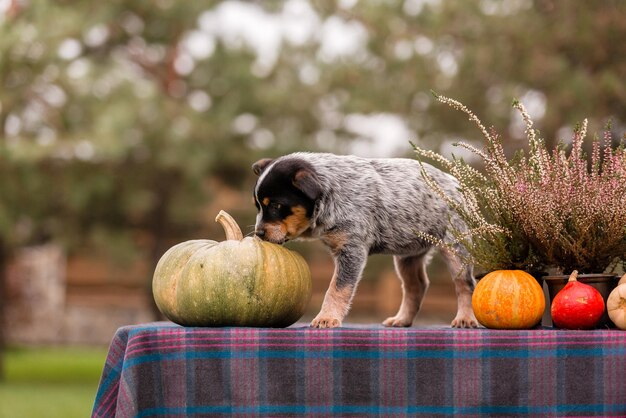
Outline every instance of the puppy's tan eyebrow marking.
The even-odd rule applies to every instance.
[[[262,200],[262,204],[265,206],[268,206],[270,202],[270,199],[267,197]]]

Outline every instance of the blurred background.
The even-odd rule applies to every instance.
[[[0,417],[84,416],[89,414],[108,345],[117,327],[160,319],[151,296],[152,269],[165,250],[179,242],[195,238],[223,239],[223,231],[212,221],[220,208],[232,213],[247,234],[253,230],[255,211],[251,196],[255,179],[249,166],[258,159],[298,151],[325,151],[370,157],[411,156],[409,140],[449,156],[472,158],[451,145],[459,139],[481,145],[480,133],[461,114],[433,101],[430,90],[458,99],[503,134],[510,153],[524,146],[522,119],[509,106],[514,97],[523,102],[549,144],[569,140],[575,123],[589,117],[591,132],[599,132],[610,118],[614,132],[623,132],[626,115],[626,1],[579,2],[542,0],[452,0],[212,1],[137,0],[121,2],[0,0],[0,377]],[[389,257],[371,257],[347,322],[377,323],[396,312],[402,294]],[[437,258],[429,269],[432,282],[418,324],[447,324],[453,318],[457,304],[450,278]],[[308,260],[314,279],[314,294],[304,321],[316,315],[332,274],[332,259],[318,243],[289,244]]]

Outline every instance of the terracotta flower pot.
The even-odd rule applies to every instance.
[[[581,274],[576,278],[580,282],[591,286],[599,291],[605,301],[605,305],[608,298],[612,290],[616,287],[619,277],[614,275],[606,274]],[[569,276],[565,275],[558,275],[556,276],[544,276],[543,278],[547,286],[549,295],[550,303],[551,303],[558,292],[566,286]],[[596,328],[616,327],[610,320],[605,306],[605,312]]]

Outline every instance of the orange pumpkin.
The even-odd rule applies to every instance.
[[[506,329],[526,329],[534,327],[540,322],[545,308],[545,302],[542,288],[530,274],[520,270],[498,270],[488,274],[481,279],[475,288],[472,298],[472,304],[475,315],[479,322],[487,328]]]

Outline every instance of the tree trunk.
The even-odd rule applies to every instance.
[[[6,253],[4,243],[0,238],[0,382],[5,380],[4,353],[5,355],[5,323],[4,310],[6,302],[5,300],[6,278]]]

